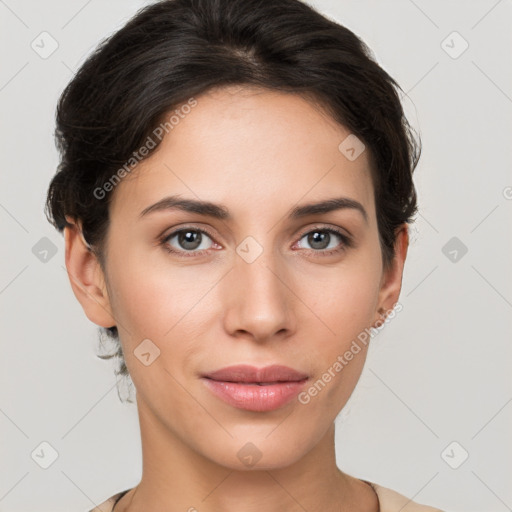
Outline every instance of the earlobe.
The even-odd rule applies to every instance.
[[[96,256],[83,237],[80,222],[66,216],[67,221],[73,225],[64,227],[65,249],[65,260],[66,268],[74,294],[80,303],[88,319],[99,326],[106,327],[114,326],[116,322],[113,317],[109,298],[102,269]]]
[[[403,223],[397,230],[395,245],[395,256],[389,269],[383,273],[377,308],[378,316],[374,321],[374,325],[378,320],[382,320],[393,308],[398,301],[401,289],[404,266],[409,243],[408,229],[407,224]]]

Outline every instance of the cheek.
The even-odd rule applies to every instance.
[[[146,391],[154,396],[174,396],[177,401],[186,400],[173,377],[182,382],[189,377],[190,361],[202,346],[197,342],[206,336],[211,326],[209,322],[215,321],[220,313],[213,311],[211,290],[218,279],[211,271],[208,275],[200,274],[192,267],[172,268],[170,264],[163,268],[158,265],[150,265],[142,259],[125,258],[112,274],[111,285],[115,291],[113,307],[127,367],[134,383],[141,393]],[[145,367],[142,353],[150,352],[150,358],[155,360]]]
[[[374,261],[367,261],[362,260],[356,264],[348,264],[335,270],[331,269],[313,283],[308,279],[304,285],[309,287],[308,296],[306,288],[300,292],[303,297],[310,297],[309,301],[305,301],[310,307],[312,313],[322,320],[326,327],[325,332],[342,343],[355,336],[369,326],[373,320],[378,298],[380,279],[380,270]]]
[[[178,382],[183,382],[186,365],[201,328],[198,319],[206,316],[201,299],[212,285],[201,281],[201,287],[195,282],[193,273],[181,269],[161,268],[127,258],[111,274],[111,286],[114,290],[113,307],[127,367],[133,381],[141,395],[156,400],[171,396],[176,407],[190,407],[189,398],[182,390]],[[142,355],[148,352],[150,362],[147,366]],[[143,340],[151,340],[151,344]]]
[[[340,410],[348,399],[357,383],[363,368],[369,344],[371,343],[370,327],[373,320],[379,292],[380,268],[373,260],[365,262],[363,258],[359,264],[349,265],[329,274],[323,281],[325,286],[316,288],[316,293],[312,295],[312,320],[303,324],[308,334],[309,344],[308,351],[310,360],[315,362],[316,376],[312,386],[304,397],[305,402],[310,401],[310,411],[319,408],[326,413]]]
[[[120,262],[111,273],[111,285],[114,294],[112,302],[114,314],[126,336],[133,338],[153,338],[162,341],[170,337],[184,325],[194,324],[201,306],[201,300],[215,281],[206,275],[200,274],[192,267],[175,267],[149,264],[146,258],[129,257]]]

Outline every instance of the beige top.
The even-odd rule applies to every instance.
[[[395,491],[381,486],[371,482],[365,481],[372,486],[378,496],[380,512],[444,512],[439,509],[414,502]],[[95,508],[88,512],[115,512],[114,505],[124,495],[131,489],[127,489],[112,496]]]

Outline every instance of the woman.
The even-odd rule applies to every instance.
[[[150,510],[228,511],[233,510],[316,510],[424,512],[438,510],[414,502],[392,490],[341,472],[335,461],[334,420],[348,400],[360,376],[368,348],[368,327],[380,328],[397,305],[408,244],[408,225],[417,210],[412,174],[421,153],[400,105],[396,83],[370,56],[369,50],[353,33],[297,0],[166,0],[144,8],[91,55],[64,92],[58,105],[56,133],[62,160],[48,191],[47,217],[65,235],[67,268],[71,285],[87,316],[117,343],[122,375],[129,375],[136,387],[144,470],[139,484],[104,501],[96,510],[120,512]]]

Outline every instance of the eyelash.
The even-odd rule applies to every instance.
[[[323,232],[338,235],[342,242],[341,247],[336,249],[324,250],[307,250],[310,252],[317,253],[321,257],[325,257],[339,253],[353,247],[354,245],[352,239],[336,228],[316,226],[302,233],[299,237],[299,241],[306,235],[316,232]],[[186,231],[193,231],[208,235],[214,242],[214,236],[206,228],[188,227],[187,226],[166,235],[159,240],[159,244],[169,253],[185,258],[202,256],[203,254],[208,252],[208,250],[196,251],[179,251],[174,249],[169,246],[168,241],[179,233]]]

